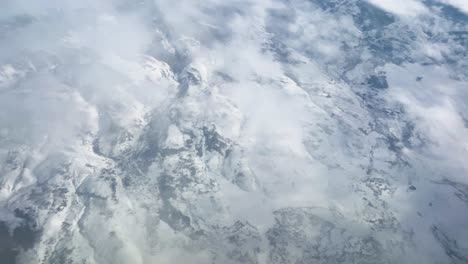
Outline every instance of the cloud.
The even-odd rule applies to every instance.
[[[303,212],[322,211],[330,223],[337,221],[352,232],[365,233],[384,244],[398,245],[384,249],[395,258],[405,254],[394,248],[410,248],[407,234],[414,228],[418,238],[425,237],[429,242],[406,254],[425,259],[433,248],[443,264],[449,259],[427,230],[439,221],[449,226],[467,218],[465,213],[442,222],[440,213],[463,212],[462,202],[448,189],[440,189],[431,183],[444,177],[464,183],[468,114],[462,55],[466,48],[459,39],[447,33],[455,31],[451,22],[433,13],[419,0],[368,0],[372,5],[349,1],[340,6],[333,1],[208,0],[156,1],[107,0],[101,1],[49,1],[5,0],[0,5],[0,161],[6,164],[0,171],[0,201],[11,213],[25,206],[37,211],[37,223],[46,229],[38,246],[24,254],[34,259],[49,258],[41,252],[70,252],[70,257],[91,259],[101,263],[108,261],[172,263],[191,260],[204,264],[221,255],[234,256],[240,251],[243,259],[253,251],[268,256],[269,243],[232,243],[233,239],[244,236],[262,236],[275,224],[273,211],[286,208],[314,207]],[[439,206],[448,208],[431,211],[427,204],[434,199],[433,192],[442,197]],[[373,87],[369,80],[376,77],[389,86]],[[419,212],[427,217],[418,229]],[[305,247],[296,250],[301,254],[310,254]],[[296,224],[289,228],[308,233]],[[52,247],[41,241],[58,241]],[[462,2],[450,1],[454,5],[465,8]],[[231,228],[236,235],[223,237]],[[72,226],[68,234],[60,230]],[[236,221],[246,224],[238,229]]]
[[[370,3],[386,11],[397,15],[402,17],[406,17],[410,18],[429,13],[429,10],[418,0],[366,0]]]
[[[468,2],[464,0],[438,0],[439,2],[451,5],[457,8],[463,12],[468,15]]]
[[[391,96],[404,104],[406,108],[420,128],[424,130],[426,135],[435,143],[432,150],[434,155],[439,156],[439,159],[443,159],[455,166],[459,166],[464,169],[468,168],[463,160],[468,150],[468,130],[464,118],[468,110],[465,101],[468,96],[464,88],[467,82],[454,80],[450,78],[450,73],[444,68],[435,66],[427,67],[416,65],[405,65],[402,67],[392,65],[388,65],[385,69],[388,74],[389,83],[392,87]],[[453,177],[461,177],[454,174]],[[421,80],[417,80],[418,76]]]

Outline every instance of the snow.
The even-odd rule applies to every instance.
[[[183,147],[185,143],[184,136],[177,126],[173,125],[170,125],[167,131],[167,135],[165,143],[165,147],[171,149],[179,149]]]

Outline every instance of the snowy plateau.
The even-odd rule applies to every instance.
[[[0,264],[413,264],[468,264],[468,1],[462,0],[24,0],[0,0]]]

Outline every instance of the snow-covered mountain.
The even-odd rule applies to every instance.
[[[156,0],[3,0],[0,4],[0,263],[87,264],[217,263],[228,264],[400,263],[457,264],[468,263],[468,4],[465,0],[182,0],[178,1]]]

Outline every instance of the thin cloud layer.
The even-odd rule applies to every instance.
[[[448,4],[453,6],[457,8],[466,14],[468,14],[468,3],[466,1],[462,0],[440,0],[439,2]]]
[[[424,14],[428,14],[430,12],[425,5],[418,0],[399,0],[395,1],[389,0],[369,0],[367,1],[386,11],[404,17],[412,17]]]
[[[0,256],[12,263],[182,263],[309,263],[312,259],[326,263],[466,263],[468,184],[466,159],[468,150],[467,59],[465,14],[454,14],[451,6],[466,10],[461,1],[302,1],[250,0],[228,1],[142,1],[120,0],[90,1],[6,1],[0,3],[0,204],[0,241]]]

